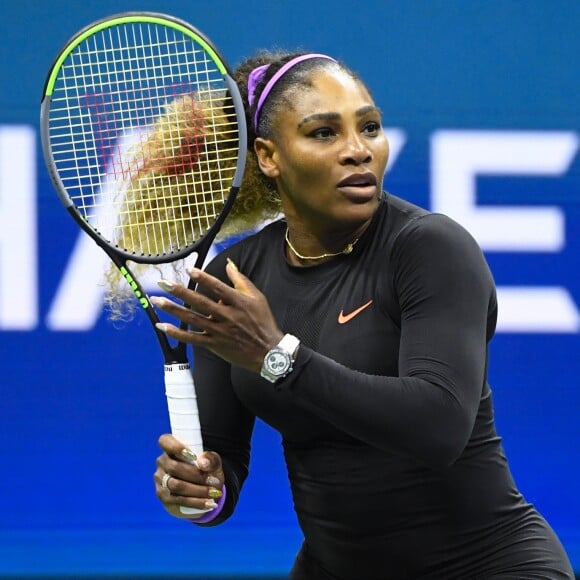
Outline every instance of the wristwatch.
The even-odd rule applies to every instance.
[[[276,346],[275,346],[265,355],[260,374],[264,378],[272,383],[274,383],[287,376],[292,371],[294,362],[294,354],[301,341],[298,338],[290,334],[286,334]]]

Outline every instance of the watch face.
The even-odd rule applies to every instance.
[[[265,360],[265,366],[269,372],[276,376],[282,376],[290,367],[291,363],[291,359],[289,354],[283,351],[274,351],[269,353]]]

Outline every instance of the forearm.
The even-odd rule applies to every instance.
[[[227,491],[226,500],[218,516],[210,522],[201,525],[213,526],[222,523],[231,516],[235,509],[244,482],[247,477],[250,457],[250,444],[254,423],[254,418],[235,396],[231,383],[230,366],[214,355],[203,349],[196,349],[194,353],[194,376],[196,387],[204,447],[219,454],[222,463]]]
[[[391,450],[395,449],[418,458],[426,463],[434,465],[447,465],[453,462],[465,447],[473,427],[479,398],[476,386],[451,385],[448,378],[444,379],[425,373],[406,377],[391,377],[371,375],[351,370],[301,345],[296,368],[289,379],[280,384],[280,388],[289,389],[303,407],[352,436],[380,449]],[[483,369],[479,372],[483,378]]]

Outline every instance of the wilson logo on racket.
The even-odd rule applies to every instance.
[[[132,276],[124,266],[121,266],[119,269],[121,273],[130,286],[138,300],[145,309],[149,307],[149,302],[146,297],[144,297],[142,292],[139,287],[137,283]]]

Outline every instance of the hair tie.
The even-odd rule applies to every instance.
[[[281,67],[272,77],[268,82],[261,93],[256,108],[253,120],[254,131],[257,131],[258,124],[260,113],[266,99],[276,84],[285,73],[293,67],[303,61],[316,58],[326,59],[335,62],[337,61],[329,56],[322,54],[311,53],[299,56],[291,60]],[[251,107],[255,101],[255,90],[257,86],[263,78],[270,64],[266,64],[255,68],[250,73],[248,77],[248,100]]]

